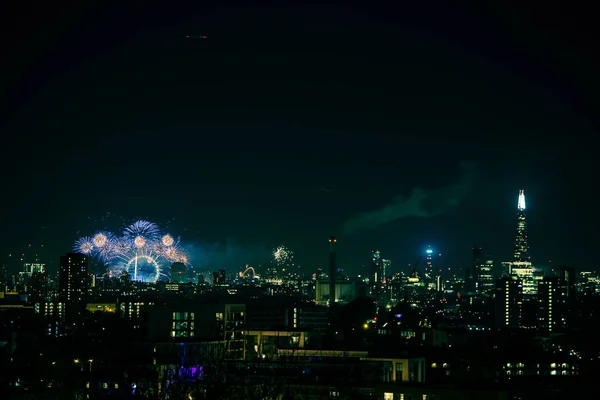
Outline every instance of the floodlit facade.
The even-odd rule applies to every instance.
[[[535,274],[535,270],[531,262],[512,262],[510,265],[509,275],[515,275],[522,280],[523,284],[523,294],[528,296],[537,294],[538,286],[538,282],[541,276]]]
[[[515,244],[513,256],[513,262],[531,262],[531,258],[529,252],[529,247],[527,233],[527,224],[525,212],[526,206],[524,190],[520,190],[518,200],[517,225],[517,231],[515,239]]]

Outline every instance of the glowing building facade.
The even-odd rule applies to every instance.
[[[383,265],[380,252],[379,250],[372,251],[371,262],[370,275],[369,277],[371,285],[375,285],[382,280],[383,270]]]
[[[523,296],[523,281],[514,275],[510,277],[504,277],[496,281],[496,292],[495,296],[496,312],[496,325],[498,329],[507,328],[518,328],[521,326],[522,318]]]
[[[476,274],[477,278],[476,283],[476,293],[492,294],[494,290],[495,282],[494,260],[486,260],[484,261],[480,261],[477,266],[477,270]]]
[[[391,260],[387,259],[383,259],[382,262],[383,268],[382,279],[386,281],[391,274]]]
[[[517,227],[517,231],[515,239],[515,245],[513,255],[513,261],[522,263],[531,262],[527,233],[527,225],[525,212],[526,206],[524,190],[520,190],[518,198]]]
[[[426,263],[424,273],[424,283],[427,288],[433,290],[439,290],[438,286],[440,285],[438,281],[442,281],[440,277],[438,280],[438,276],[434,273],[433,258],[433,250],[430,245],[426,250],[426,255],[425,259]]]
[[[45,271],[45,264],[41,263],[25,263],[24,266],[24,272],[30,275],[34,273],[44,273]]]
[[[534,268],[530,262],[512,262],[510,265],[509,275],[517,276],[522,280],[523,284],[523,294],[527,296],[533,295],[537,294],[538,286],[538,281],[542,278],[541,274],[536,273]]]
[[[515,275],[523,281],[523,295],[528,296],[537,294],[538,282],[541,279],[542,275],[536,273],[531,261],[527,233],[527,224],[525,212],[526,204],[524,190],[520,190],[518,198],[517,215],[517,232],[515,238],[513,257],[513,261],[508,264],[509,268],[509,275]]]
[[[538,328],[549,333],[555,332],[564,326],[564,320],[563,311],[565,298],[562,289],[560,279],[557,277],[546,277],[539,281],[538,306]]]
[[[88,258],[85,254],[70,253],[64,256],[61,256],[60,260],[59,283],[59,289],[61,301],[71,304],[85,304],[88,290]]]

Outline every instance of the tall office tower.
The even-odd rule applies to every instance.
[[[576,301],[576,274],[573,267],[562,266],[561,269],[561,292],[564,301],[563,312],[563,327],[572,327],[574,322],[573,318],[576,314],[576,310],[577,306]]]
[[[575,292],[576,276],[575,271],[573,267],[562,266],[561,269],[561,275],[560,275],[563,287],[564,287],[563,292],[564,290],[565,299],[568,303],[572,303],[575,298],[576,290]]]
[[[383,259],[382,262],[383,269],[382,274],[382,281],[385,280],[386,280],[389,278],[387,277],[391,275],[391,260],[387,259]]]
[[[525,211],[526,206],[524,190],[520,190],[518,198],[517,227],[517,231],[515,239],[515,244],[513,256],[513,262],[526,262],[530,264],[531,260],[529,252],[529,247],[527,235],[527,227]]]
[[[564,326],[564,298],[559,278],[557,277],[546,277],[539,281],[538,292],[538,328],[543,331],[550,333],[555,332]]]
[[[372,253],[370,265],[370,269],[369,278],[371,286],[376,285],[381,282],[382,278],[383,268],[380,252],[379,250],[373,250]]]
[[[88,291],[88,256],[76,253],[69,253],[60,257],[59,284],[59,293],[61,301],[70,304],[76,304],[85,305]]]
[[[335,246],[337,241],[335,237],[331,236],[329,239],[330,246],[329,255],[329,293],[330,305],[333,306],[336,301],[336,288],[337,272],[336,257]]]
[[[471,265],[466,269],[465,276],[465,291],[468,292],[474,293],[478,292],[478,274],[479,266],[482,261],[483,257],[483,250],[481,246],[474,245],[472,249],[472,256]]]
[[[522,280],[514,276],[509,277],[504,277],[496,281],[495,307],[496,311],[495,320],[496,318],[496,325],[498,329],[509,328],[517,328],[520,326],[522,317],[523,287]]]
[[[470,270],[467,273],[467,278],[469,278],[476,282],[477,282],[478,278],[479,267],[483,260],[483,250],[481,246],[474,245],[472,249],[472,261]]]
[[[432,262],[433,254],[433,250],[430,245],[426,251],[426,257],[425,274],[425,278],[426,284],[430,284],[433,283],[434,279],[433,263]]]
[[[478,273],[477,271],[476,291],[477,293],[488,294],[493,294],[494,289],[495,285],[495,281],[494,260],[482,260],[477,267]]]

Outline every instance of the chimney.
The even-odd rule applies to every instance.
[[[336,239],[333,235],[329,239],[330,246],[329,267],[329,288],[330,306],[334,306],[336,298],[335,297],[336,281],[337,277],[336,256],[335,249]]]

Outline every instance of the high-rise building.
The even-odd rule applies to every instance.
[[[335,305],[336,299],[336,290],[337,271],[335,246],[337,241],[335,237],[331,236],[329,239],[330,246],[329,255],[329,292],[330,304],[331,306]]]
[[[476,271],[477,269],[476,277],[477,275],[476,286],[476,292],[486,294],[492,294],[494,290],[495,284],[495,280],[494,261],[489,259],[487,260],[482,259],[477,266]]]
[[[509,275],[516,276],[523,281],[523,291],[524,295],[528,296],[532,296],[537,294],[538,286],[538,281],[542,278],[541,271],[536,272],[534,268],[530,262],[512,262],[510,264]]]
[[[24,266],[24,272],[30,275],[37,272],[38,273],[44,273],[45,271],[45,264],[41,263],[37,262],[39,263],[25,263]]]
[[[391,274],[391,260],[387,259],[383,259],[382,262],[383,267],[382,276],[382,281],[388,279],[388,275],[389,277]]]
[[[29,300],[35,303],[44,300],[48,295],[48,275],[44,272],[34,272],[29,279],[27,290],[29,296]]]
[[[433,264],[432,260],[433,256],[433,249],[429,246],[426,251],[426,255],[425,276],[425,280],[427,284],[431,284],[433,282],[434,278]]]
[[[575,271],[573,267],[561,266],[561,279],[564,289],[563,289],[566,299],[567,303],[571,303],[574,301],[576,292],[575,285],[576,287],[576,276]]]
[[[523,290],[523,281],[515,276],[499,278],[496,282],[495,307],[496,311],[496,325],[498,329],[507,328],[516,328],[520,327],[522,318]]]
[[[226,277],[226,270],[224,269],[220,269],[219,271],[215,272],[213,272],[213,285],[215,286],[219,286],[226,285],[227,282]]]
[[[527,233],[527,225],[525,212],[526,206],[524,190],[520,190],[518,198],[517,227],[513,257],[513,262],[531,262]]]
[[[86,301],[88,289],[88,258],[85,254],[71,253],[60,257],[59,284],[59,292],[61,301],[70,304],[80,304],[84,305]]]
[[[564,324],[564,294],[558,277],[546,277],[539,281],[538,292],[538,328],[548,333],[555,332],[561,328]]]
[[[474,245],[472,249],[472,258],[470,266],[466,268],[465,275],[465,283],[464,288],[467,293],[473,293],[478,292],[478,274],[479,266],[482,261],[483,255],[483,251],[482,246]]]
[[[381,258],[380,250],[373,250],[372,252],[371,261],[370,265],[371,265],[369,277],[370,283],[373,286],[382,281],[383,266]]]
[[[467,270],[466,276],[466,280],[472,280],[477,282],[478,278],[478,270],[479,266],[483,260],[483,250],[481,246],[474,245],[472,249],[472,261],[470,269]]]

